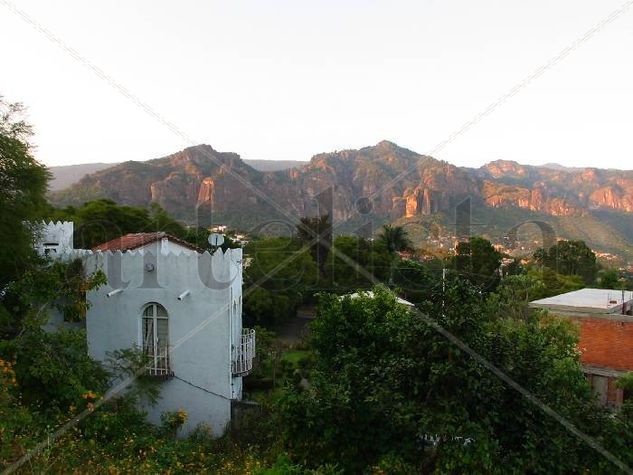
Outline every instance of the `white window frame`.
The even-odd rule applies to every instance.
[[[172,374],[170,366],[169,322],[169,315],[165,307],[156,302],[151,302],[143,306],[141,314],[141,343],[143,353],[149,357],[147,368],[148,374],[152,376],[168,376]],[[160,341],[159,334],[159,321],[166,321],[166,341]],[[146,335],[146,321],[151,321],[151,335]],[[159,315],[159,309],[163,310],[164,315]],[[148,341],[147,336],[151,337],[151,345]],[[150,315],[147,315],[149,309],[151,308]]]

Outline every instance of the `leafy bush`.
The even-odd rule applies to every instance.
[[[5,359],[15,362],[14,368],[18,385],[23,399],[28,404],[39,407],[44,410],[65,411],[71,406],[79,404],[84,400],[81,396],[89,392],[102,393],[107,389],[108,373],[88,355],[85,330],[65,329],[52,333],[48,333],[39,328],[27,328],[21,335],[12,340],[0,342],[0,355]]]
[[[374,288],[374,298],[364,295],[355,298],[324,295],[310,336],[316,360],[308,388],[289,388],[280,400],[285,442],[296,461],[313,466],[336,462],[348,472],[363,472],[372,467],[387,467],[394,472],[458,472],[465,467],[474,472],[489,472],[508,465],[518,472],[577,472],[594,465],[599,456],[573,434],[481,364],[451,338],[458,339],[529,391],[532,396],[547,404],[591,436],[599,436],[608,424],[604,411],[597,406],[582,371],[576,346],[577,338],[569,322],[541,315],[520,319],[487,314],[482,292],[466,280],[449,274],[443,287],[440,282],[430,294],[430,299],[424,306],[425,318],[396,303],[395,297],[383,287]]]

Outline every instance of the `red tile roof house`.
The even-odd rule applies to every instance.
[[[578,323],[580,332],[579,349],[584,370],[600,402],[611,407],[619,407],[625,398],[632,397],[616,386],[616,379],[633,370],[633,292],[618,290],[586,288],[551,297],[533,301],[529,306],[548,310],[553,314],[569,318]]]
[[[96,251],[119,251],[123,252],[140,249],[147,251],[154,252],[159,251],[164,253],[171,252],[184,253],[199,252],[201,253],[205,251],[188,242],[163,232],[150,232],[148,233],[130,233],[98,245],[91,250]]]
[[[231,420],[233,410],[242,398],[242,377],[252,370],[255,347],[255,330],[242,328],[242,248],[211,253],[163,232],[128,234],[99,245],[91,250],[72,249],[72,238],[61,241],[60,232],[72,231],[72,223],[49,223],[43,225],[42,238],[50,242],[35,247],[55,259],[81,258],[87,274],[102,270],[108,279],[106,284],[87,293],[86,298],[90,305],[86,313],[85,326],[89,353],[96,360],[106,362],[113,351],[133,347],[141,349],[148,358],[146,375],[160,379],[160,397],[156,403],[142,401],[149,420],[159,425],[163,412],[184,409],[189,416],[178,435],[186,435],[202,423],[220,437]],[[54,308],[46,331],[53,331],[63,325],[63,316],[54,314]]]

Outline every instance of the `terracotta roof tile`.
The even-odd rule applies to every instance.
[[[170,241],[198,252],[203,252],[203,250],[188,242],[163,232],[151,232],[149,233],[131,233],[111,240],[93,247],[92,251],[127,251],[137,249],[161,239],[166,238]]]

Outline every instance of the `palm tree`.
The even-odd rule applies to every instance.
[[[390,253],[406,250],[412,248],[412,244],[408,237],[408,234],[402,226],[398,226],[384,225],[382,233],[379,237],[379,241],[383,242]]]

